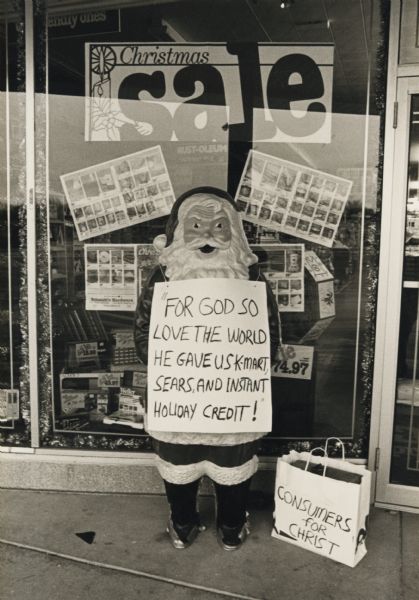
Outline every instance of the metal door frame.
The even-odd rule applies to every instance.
[[[389,205],[383,213],[383,225],[381,243],[380,280],[381,284],[380,294],[385,297],[385,305],[380,312],[376,330],[381,332],[377,339],[377,357],[375,385],[375,392],[381,394],[381,404],[378,439],[379,459],[377,474],[375,502],[377,506],[399,508],[408,511],[419,512],[419,487],[395,484],[390,483],[390,474],[395,407],[395,399],[399,337],[399,318],[401,306],[401,298],[405,234],[406,203],[409,150],[410,116],[411,98],[413,94],[419,94],[419,75],[414,77],[399,77],[397,83],[393,130],[394,142],[392,154],[391,179]]]

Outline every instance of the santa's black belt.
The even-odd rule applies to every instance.
[[[195,444],[178,444],[168,443],[153,439],[153,448],[157,455],[162,459],[175,465],[181,465],[194,464],[203,461],[209,461],[220,467],[237,467],[246,463],[257,453],[259,446],[259,440],[246,443],[239,444],[232,446],[219,446]]]

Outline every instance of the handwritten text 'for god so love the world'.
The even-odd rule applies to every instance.
[[[155,284],[149,338],[148,394],[148,425],[151,430],[209,432],[265,432],[271,429],[270,347],[265,283],[223,279],[199,279]]]

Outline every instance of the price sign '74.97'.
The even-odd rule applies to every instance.
[[[314,347],[310,346],[294,345],[283,345],[281,354],[272,362],[271,369],[271,375],[274,377],[310,380],[312,375]]]
[[[126,141],[130,140],[199,142],[204,143],[226,143],[234,138],[235,127],[241,140],[244,136],[255,141],[319,143],[330,143],[331,137],[333,61],[333,45],[232,44],[112,43],[88,43],[86,47],[86,125],[85,136],[87,141]]]

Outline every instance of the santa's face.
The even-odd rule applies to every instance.
[[[194,194],[185,200],[178,212],[178,222],[173,234],[173,241],[160,252],[159,263],[166,267],[166,277],[172,280],[203,278],[229,278],[248,279],[249,275],[248,267],[256,262],[257,258],[251,251],[248,245],[240,218],[234,207],[226,200],[213,194]]]
[[[184,225],[183,238],[186,248],[190,250],[194,250],[202,255],[212,255],[220,250],[227,250],[230,246],[232,236],[230,219],[225,211],[216,206],[202,206],[196,205],[191,207],[184,217]]]

